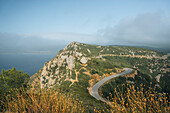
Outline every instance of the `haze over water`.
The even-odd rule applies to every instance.
[[[48,61],[56,55],[57,55],[58,51],[63,48],[72,41],[76,41],[84,43],[92,44],[105,45],[119,45],[142,46],[146,46],[158,48],[162,48],[170,51],[170,31],[170,0],[144,0],[140,1],[134,0],[118,0],[120,1],[112,0],[86,0],[82,1],[74,0],[64,0],[66,1],[57,0],[0,0],[0,65],[0,69],[8,69],[14,66],[18,69],[27,72],[31,75],[40,69],[46,61]]]

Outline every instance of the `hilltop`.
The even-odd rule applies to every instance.
[[[42,88],[63,89],[64,93],[73,95],[81,100],[84,104],[84,105],[100,107],[104,105],[103,103],[96,100],[90,95],[90,88],[104,77],[119,73],[124,71],[123,68],[133,68],[134,70],[133,74],[123,76],[122,78],[116,79],[105,85],[110,85],[100,89],[105,98],[111,90],[107,88],[113,88],[123,83],[133,84],[138,85],[141,83],[148,85],[152,82],[154,86],[155,85],[159,86],[159,91],[169,92],[170,90],[166,88],[168,87],[168,81],[170,69],[170,60],[168,56],[164,53],[142,48],[132,47],[110,46],[91,45],[77,42],[72,42],[63,49],[59,51],[57,55],[52,59],[48,62],[46,62],[42,68],[38,72],[31,76],[29,84],[31,84]],[[116,85],[112,84],[116,83]]]

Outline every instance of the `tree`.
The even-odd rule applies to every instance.
[[[0,76],[0,100],[5,101],[4,98],[8,93],[9,95],[9,92],[10,90],[15,88],[26,87],[29,79],[29,75],[27,73],[23,73],[23,71],[16,70],[14,66],[12,69],[6,70],[2,69]],[[0,105],[1,107],[1,103],[0,101]]]
[[[12,89],[15,88],[20,88],[21,86],[25,86],[27,84],[29,77],[30,76],[26,73],[23,73],[23,71],[16,70],[14,66],[13,68],[5,71],[3,68],[2,71],[0,75],[0,87],[3,88],[3,92],[7,92]]]

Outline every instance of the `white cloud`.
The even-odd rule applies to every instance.
[[[47,39],[58,40],[62,40],[68,42],[76,41],[81,42],[88,43],[96,41],[96,36],[95,35],[85,34],[71,33],[40,33],[42,34],[38,33],[40,34],[34,35],[36,36]]]
[[[156,13],[149,13],[137,15],[135,18],[127,18],[123,19],[116,25],[112,27],[108,27],[101,30],[100,31],[102,37],[109,41],[108,42],[108,43],[113,44],[120,44],[135,45],[139,45],[157,47],[163,47],[170,48],[170,15],[166,15],[163,13],[160,12]]]
[[[4,33],[0,33],[0,53],[11,52],[37,53],[48,53],[48,54],[52,52],[54,53],[63,48],[69,43],[74,41],[91,44],[106,45],[126,45],[147,46],[154,47],[161,48],[159,47],[166,48],[170,48],[170,14],[169,16],[159,12],[160,13],[150,13],[137,15],[136,17],[132,18],[125,18],[123,19],[116,25],[98,30],[97,34],[89,34],[67,33],[48,33],[26,34],[20,34]]]
[[[98,37],[94,35],[90,35],[73,33],[46,33],[28,34],[20,34],[4,33],[0,33],[0,53],[24,53],[24,54],[28,53],[35,54],[46,53],[48,54],[57,52],[59,50],[64,48],[65,46],[74,41],[85,43],[95,44],[103,42],[101,41],[103,40],[98,40]]]

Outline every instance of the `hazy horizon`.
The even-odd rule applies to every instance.
[[[0,112],[36,112],[53,112],[88,112],[132,112],[166,112],[170,111],[170,52],[170,0],[0,0]]]
[[[170,25],[170,2],[167,0],[160,1],[158,0],[145,0],[141,1],[131,0],[124,1],[124,0],[117,1],[111,0],[106,1],[102,0],[97,0],[89,1],[91,0],[81,1],[72,0],[68,1],[52,0],[48,1],[44,0],[31,0],[27,1],[19,0],[0,0],[0,5],[0,54],[9,53],[9,54],[16,53],[27,53],[44,54],[42,53],[50,54],[62,48],[66,45],[73,41],[77,41],[83,43],[103,45],[118,45],[141,46],[146,46],[158,48],[163,48],[170,49],[170,31],[169,33]]]
[[[75,41],[83,43],[99,45],[116,45],[137,46],[141,47],[145,46],[157,48],[162,48],[162,50],[170,51],[170,6],[170,0],[144,0],[140,1],[134,0],[118,0],[120,1],[112,0],[86,0],[82,1],[74,0],[15,0],[0,0],[0,65],[0,69],[8,69],[14,66],[18,69],[21,69],[32,74],[39,70],[42,66],[41,65],[56,55],[60,49],[62,49],[71,42]],[[23,59],[29,59],[27,62]]]

